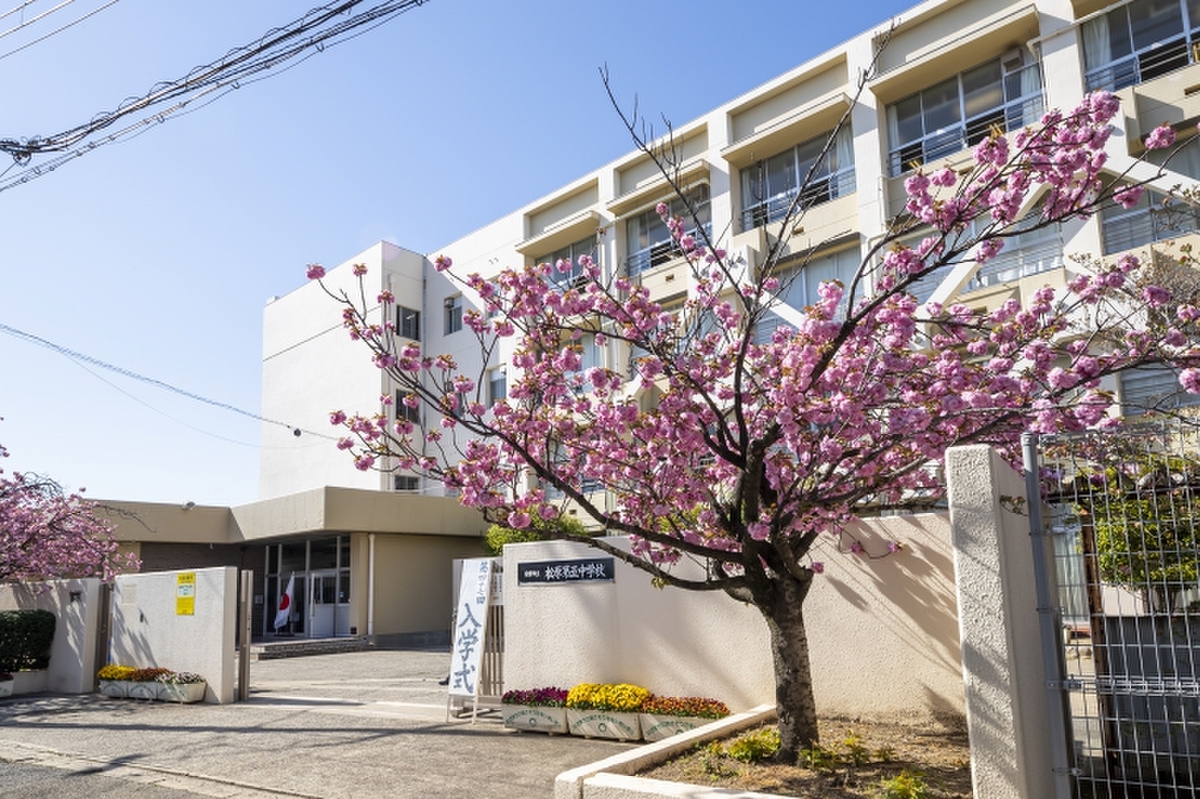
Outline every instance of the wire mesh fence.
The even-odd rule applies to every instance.
[[[1046,529],[1053,543],[1058,605],[1063,627],[1062,671],[1058,680],[1069,697],[1072,787],[1077,797],[1193,797],[1200,780],[1200,586],[1197,571],[1200,554],[1200,430],[1176,421],[1135,425],[1116,433],[1044,437],[1038,441],[1043,484],[1053,486],[1046,497]]]

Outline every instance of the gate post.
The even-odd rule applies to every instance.
[[[953,448],[946,453],[948,493],[974,795],[979,799],[1043,799],[1058,796],[1051,747],[1046,680],[1039,637],[1037,590],[1032,552],[1028,543],[1029,521],[1020,509],[1026,489],[1020,476],[985,444]]]

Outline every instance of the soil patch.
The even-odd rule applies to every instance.
[[[804,798],[847,799],[918,796],[930,799],[969,799],[972,795],[967,734],[964,724],[912,726],[897,722],[860,719],[831,718],[819,720],[821,748],[805,758],[812,767],[793,766],[760,761],[751,764],[728,755],[728,744],[736,738],[700,745],[675,759],[637,774],[642,777]],[[926,793],[894,791],[888,795],[881,786],[890,779],[895,789],[904,787],[905,776],[918,777],[926,788]]]

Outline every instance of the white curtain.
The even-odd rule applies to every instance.
[[[854,164],[853,149],[853,135],[850,125],[846,124],[839,129],[836,137],[834,150],[835,158],[834,169],[838,171],[852,168]],[[843,180],[839,177],[834,195],[839,197],[842,193]],[[853,187],[847,179],[845,186],[846,191],[852,191]]]
[[[1107,15],[1102,15],[1086,22],[1082,27],[1085,71],[1090,71],[1108,64],[1112,61],[1109,23]]]

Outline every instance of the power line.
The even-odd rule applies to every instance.
[[[93,10],[54,30],[0,55],[0,60],[11,56],[64,31],[85,20],[105,10],[115,4],[119,0],[110,0],[105,5]],[[0,33],[1,38],[16,32],[44,17],[59,10],[75,0],[68,0],[54,8],[47,11],[6,31]]]
[[[297,436],[302,433],[330,440],[338,440],[333,436],[297,427],[288,423],[267,418],[261,415],[218,400],[214,400],[165,382],[109,363],[94,357],[70,349],[25,331],[0,323],[0,331],[14,337],[43,347],[63,355],[75,361],[89,364],[217,408],[230,411],[264,423],[282,426],[290,430]]]
[[[271,30],[253,43],[230,50],[219,60],[195,68],[182,78],[155,84],[144,96],[127,98],[115,110],[98,114],[86,123],[50,136],[38,136],[21,139],[0,138],[0,151],[12,156],[14,165],[0,175],[6,175],[14,166],[22,169],[0,181],[0,192],[54,171],[64,163],[104,145],[139,132],[180,112],[197,99],[217,93],[210,101],[233,89],[274,75],[278,66],[305,53],[307,57],[366,33],[400,14],[425,4],[428,0],[384,0],[371,8],[351,14],[364,0],[344,0],[313,9],[288,25]],[[92,137],[129,117],[135,117],[126,126],[99,139]],[[41,164],[31,164],[35,157],[54,153],[59,155]]]

